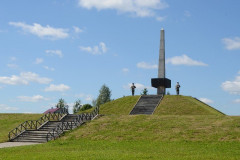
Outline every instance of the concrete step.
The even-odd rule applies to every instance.
[[[158,104],[159,104],[161,99],[162,99],[163,95],[143,95],[139,100],[130,113],[130,115],[140,114],[144,114],[149,115],[153,113]]]
[[[69,126],[68,128],[64,129],[64,132],[75,128],[79,126],[84,122],[74,124],[75,121],[78,117],[78,115],[77,115],[70,114],[66,116],[60,121],[50,121],[45,124],[42,126],[37,130],[28,130],[19,135],[18,137],[13,140],[13,141],[24,142],[35,142],[42,143],[47,142],[47,134],[54,129],[59,125],[61,125],[63,122],[66,126],[68,124],[70,125],[70,122],[74,122],[72,123],[72,127]]]
[[[43,143],[47,142],[47,139],[37,140],[31,140],[25,139],[19,140],[15,139],[12,141],[17,142],[30,142]]]

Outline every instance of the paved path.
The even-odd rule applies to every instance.
[[[0,148],[13,147],[20,146],[31,145],[40,144],[42,143],[38,143],[26,142],[7,142],[3,143],[0,143]]]

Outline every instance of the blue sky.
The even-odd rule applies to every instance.
[[[24,0],[20,1],[0,1],[0,109],[0,113],[41,113],[56,104],[59,98],[63,98],[71,106],[77,99],[81,99],[82,103],[89,103],[98,96],[100,87],[105,83],[112,91],[112,98],[116,99],[130,94],[129,83],[136,82],[138,95],[144,87],[148,88],[150,94],[156,94],[156,89],[151,88],[151,78],[157,78],[158,54],[161,28],[165,28],[166,66],[166,77],[172,80],[172,87],[179,81],[181,86],[180,93],[184,95],[196,97],[229,115],[240,115],[240,33],[239,29],[240,25],[238,18],[240,14],[240,1],[214,0],[209,1],[169,0],[87,0],[29,1]],[[168,90],[171,94],[175,94],[174,86]]]

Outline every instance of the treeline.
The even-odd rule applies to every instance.
[[[99,95],[98,95],[97,99],[92,100],[92,104],[82,104],[80,99],[79,99],[74,102],[73,109],[73,113],[77,113],[81,111],[87,110],[93,107],[99,106],[107,102],[111,101],[111,91],[108,86],[107,87],[104,83],[104,86],[103,84],[99,91]],[[57,108],[61,108],[68,107],[66,101],[62,98],[61,97],[56,105]]]

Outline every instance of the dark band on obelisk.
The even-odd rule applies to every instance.
[[[158,74],[158,78],[152,78],[151,81],[152,87],[158,88],[157,89],[157,95],[164,94],[165,94],[166,90],[166,88],[171,88],[171,80],[166,78],[165,77],[165,36],[164,29],[161,29],[160,43],[159,56]]]

